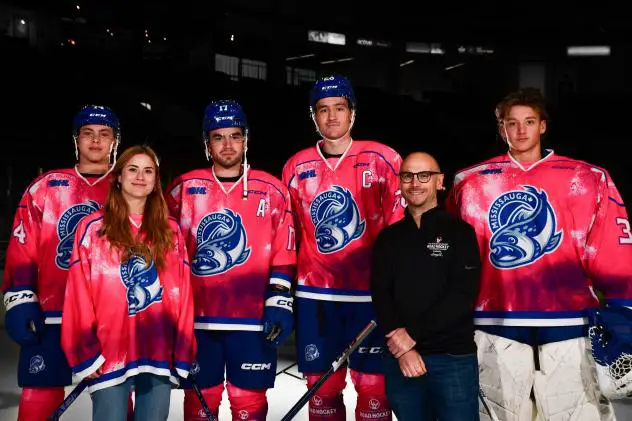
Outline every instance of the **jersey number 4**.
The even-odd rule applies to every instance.
[[[619,225],[623,225],[622,230],[622,232],[626,235],[624,236],[619,237],[619,243],[622,244],[632,244],[632,234],[630,225],[628,219],[624,218],[617,218],[615,222]]]
[[[26,233],[24,229],[23,222],[24,221],[20,221],[19,225],[13,230],[13,236],[17,238],[18,242],[21,244],[25,244],[26,240]]]

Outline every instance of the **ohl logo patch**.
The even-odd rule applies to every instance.
[[[120,271],[121,279],[127,290],[128,314],[132,316],[144,310],[154,303],[161,302],[163,294],[163,288],[160,282],[156,268],[153,259],[149,266],[141,256],[132,256],[128,261],[121,265]]]
[[[359,209],[350,191],[340,186],[334,185],[332,188],[319,194],[312,203],[310,209],[310,213],[312,221],[315,227],[315,234],[318,251],[324,254],[336,252],[346,247],[350,242],[359,238],[363,235],[367,223],[361,219]]]
[[[195,255],[191,263],[192,273],[198,276],[209,276],[223,273],[238,265],[245,264],[252,250],[247,246],[247,235],[240,215],[225,207],[221,212],[210,213],[202,219],[197,229],[196,240],[197,245]]]
[[[563,231],[556,231],[557,223],[555,213],[544,190],[539,190],[532,186],[524,185],[524,190],[505,192],[495,199],[488,212],[488,226],[493,233],[489,246],[490,250],[489,259],[493,266],[500,269],[510,269],[531,264],[546,254],[555,251],[561,243]]]
[[[78,223],[86,216],[98,210],[100,206],[96,201],[90,200],[88,202],[72,206],[65,211],[60,218],[57,228],[58,237],[60,241],[57,247],[57,254],[55,260],[56,265],[62,269],[68,269],[76,230]]]

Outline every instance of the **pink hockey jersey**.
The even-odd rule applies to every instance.
[[[292,284],[293,268],[296,264],[296,250],[294,242],[294,231],[289,193],[279,180],[266,172],[249,169],[247,182],[248,198],[243,198],[243,176],[235,184],[219,182],[212,168],[191,171],[175,179],[166,190],[166,199],[172,216],[177,220],[186,239],[191,265],[191,273],[195,302],[195,325],[196,329],[239,330],[261,331],[266,290],[270,284],[278,284],[289,288]]]
[[[101,377],[89,381],[90,392],[122,383],[128,378],[141,373],[149,373],[169,377],[173,383],[178,384],[176,374],[186,378],[197,351],[193,327],[193,301],[185,243],[176,222],[170,219],[169,224],[173,232],[173,249],[166,254],[164,268],[158,271],[153,261],[148,265],[142,257],[133,257],[121,264],[121,252],[112,248],[106,236],[99,233],[103,225],[103,212],[99,211],[81,221],[77,229],[66,291],[62,328],[62,346],[74,374],[83,379],[101,367]],[[133,236],[137,234],[142,222],[142,215],[129,218]]]
[[[494,158],[457,173],[447,206],[476,229],[483,262],[481,288],[476,309],[476,324],[503,326],[578,326],[586,324],[582,310],[599,305],[592,288],[601,291],[609,302],[624,305],[632,305],[632,235],[626,210],[619,194],[607,170],[547,151],[549,155],[525,168],[508,154]]]
[[[46,324],[61,324],[61,319],[65,287],[76,228],[81,219],[101,208],[107,196],[110,179],[109,173],[97,179],[87,179],[78,173],[76,167],[47,172],[36,179],[26,190],[18,206],[15,217],[7,251],[3,291],[24,289],[34,291],[46,318]]]
[[[392,148],[377,142],[352,140],[348,148],[340,158],[325,159],[318,145],[296,153],[285,165],[283,171],[283,180],[290,192],[299,237],[298,269],[296,296],[315,299],[336,301],[371,302],[369,271],[372,245],[380,230],[403,217],[403,209],[398,177],[402,159]]]

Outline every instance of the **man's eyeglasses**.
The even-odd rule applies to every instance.
[[[406,183],[410,183],[413,181],[413,177],[416,176],[418,181],[422,183],[426,183],[430,180],[431,176],[437,174],[441,174],[441,172],[433,171],[422,171],[417,173],[409,172],[400,172],[399,176],[402,182]]]
[[[243,134],[237,133],[233,133],[227,136],[223,135],[213,135],[211,138],[211,142],[218,144],[223,142],[225,138],[230,141],[235,142],[243,142],[245,138]]]

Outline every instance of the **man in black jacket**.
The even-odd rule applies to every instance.
[[[372,297],[378,321],[387,338],[390,354],[384,357],[387,396],[399,421],[468,421],[479,420],[478,401],[478,368],[474,338],[473,310],[479,287],[480,257],[476,236],[472,227],[438,207],[437,190],[443,190],[443,176],[435,159],[426,153],[417,152],[409,155],[404,161],[399,174],[402,194],[408,204],[404,218],[381,231],[374,245],[371,277]]]

